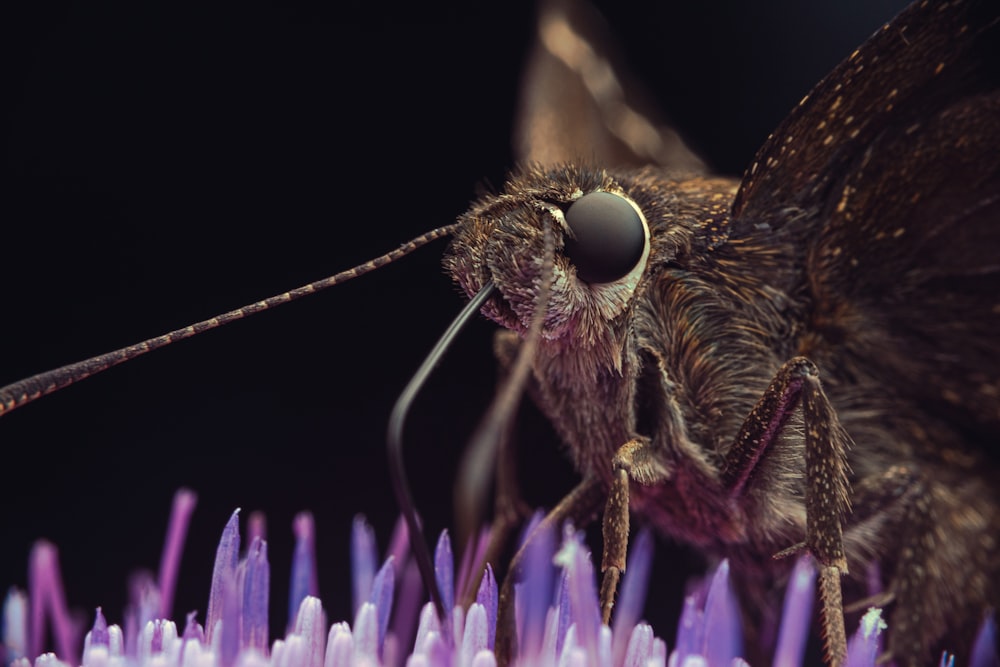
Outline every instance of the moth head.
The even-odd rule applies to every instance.
[[[595,344],[607,329],[609,323],[625,312],[644,274],[650,253],[650,227],[642,210],[619,183],[602,171],[567,166],[545,171],[534,166],[512,176],[501,193],[482,198],[459,219],[460,224],[445,259],[445,267],[465,293],[473,296],[487,281],[493,281],[499,293],[483,307],[483,313],[501,325],[524,334],[534,313],[544,264],[546,229],[554,239],[555,253],[551,287],[542,334],[547,341],[573,340],[575,345]]]

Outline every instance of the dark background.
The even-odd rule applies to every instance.
[[[180,9],[167,4],[98,2],[17,15],[3,9],[0,193],[0,384],[128,344],[347,268],[456,218],[482,183],[499,185],[513,160],[508,143],[519,75],[534,16],[529,4],[494,3],[478,9],[407,4],[328,7],[260,3]],[[25,585],[27,553],[40,536],[58,543],[70,605],[87,612],[102,604],[112,622],[120,621],[127,572],[139,566],[156,569],[172,493],[183,485],[199,493],[173,616],[205,607],[216,540],[233,508],[267,511],[272,569],[272,629],[284,627],[293,514],[307,508],[316,515],[321,594],[332,621],[349,616],[348,535],[353,514],[367,513],[384,548],[396,513],[384,461],[384,426],[395,396],[462,302],[438,265],[444,242],[333,291],[168,348],[17,411],[0,421],[0,590]],[[818,79],[903,4],[854,0],[822,3],[672,3],[614,2],[606,11],[633,67],[696,150],[721,172],[739,174],[770,131]],[[408,463],[417,502],[433,535],[449,524],[455,460],[494,388],[490,322],[479,321],[461,338],[418,401],[408,428]],[[574,482],[550,432],[529,412],[522,435],[533,455],[524,484],[531,504],[552,505]],[[659,562],[649,614],[672,645],[685,557]]]

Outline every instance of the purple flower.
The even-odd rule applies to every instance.
[[[4,604],[2,622],[2,664],[18,667],[338,667],[405,665],[409,667],[493,667],[499,591],[491,566],[476,574],[472,564],[480,561],[489,535],[481,535],[456,572],[449,534],[442,533],[435,552],[435,575],[446,609],[444,624],[429,601],[421,606],[422,591],[402,523],[397,528],[389,554],[379,568],[374,532],[361,517],[355,520],[352,535],[354,621],[329,624],[318,596],[314,528],[310,514],[296,516],[290,618],[286,636],[267,644],[269,569],[262,518],[251,516],[248,549],[240,552],[239,511],[226,523],[217,551],[204,630],[191,613],[182,632],[162,612],[173,597],[183,542],[196,497],[183,490],[175,497],[160,574],[133,578],[124,628],[109,624],[99,608],[79,650],[80,631],[66,607],[55,546],[40,541],[31,555],[28,595],[12,589]],[[675,667],[733,667],[744,665],[739,611],[730,582],[728,562],[722,561],[685,601],[673,652],[641,618],[651,561],[652,539],[643,531],[634,540],[611,628],[601,623],[595,570],[582,534],[567,525],[560,537],[541,528],[538,516],[525,531],[532,534],[515,600],[516,666]],[[797,561],[788,586],[774,665],[802,665],[815,591],[815,572],[807,557]],[[880,650],[879,635],[886,627],[877,608],[867,613],[848,648],[848,667],[873,666]],[[989,618],[975,646],[971,664],[980,667],[996,664],[995,623]],[[41,653],[45,620],[51,624],[55,653]],[[476,590],[475,601],[466,610],[456,603],[468,590]],[[940,664],[954,665],[947,654]]]

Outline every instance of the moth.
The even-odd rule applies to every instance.
[[[513,175],[499,195],[484,197],[464,216],[445,264],[469,296],[494,285],[501,296],[488,301],[484,313],[511,331],[496,340],[501,366],[513,365],[519,349],[534,344],[529,392],[562,438],[582,480],[550,514],[553,521],[586,520],[602,506],[604,541],[602,602],[607,619],[623,566],[631,512],[669,536],[730,560],[738,575],[753,641],[766,646],[766,618],[778,607],[774,594],[789,565],[773,559],[806,550],[818,561],[827,661],[838,665],[845,657],[843,600],[878,600],[890,606],[887,652],[902,664],[925,664],[949,641],[965,650],[984,613],[1000,599],[1000,496],[996,493],[1000,378],[993,298],[1000,276],[996,255],[1000,209],[998,7],[989,3],[917,3],[900,13],[817,84],[770,136],[740,181],[709,175],[676,141],[632,109],[606,75],[607,65],[580,40],[565,9],[544,11],[526,104],[541,119],[521,134],[526,152],[539,160]],[[655,167],[609,168],[589,163],[583,146],[607,145],[621,162],[662,162]],[[566,68],[578,72],[577,87],[560,85],[548,77]],[[560,105],[585,107],[567,121]],[[596,119],[607,132],[596,136],[585,118]]]
[[[868,384],[864,385],[868,387],[868,391],[852,405],[853,411],[857,413],[862,413],[863,417],[865,412],[874,413],[881,405],[883,411],[885,410],[883,401],[891,401],[891,405],[897,407],[919,409],[921,414],[928,410],[935,425],[935,429],[940,428],[952,438],[958,437],[953,432],[957,428],[954,424],[963,424],[959,429],[960,433],[960,443],[970,443],[969,449],[962,445],[951,449],[939,447],[937,451],[941,451],[950,452],[948,456],[954,456],[956,453],[973,457],[973,463],[957,461],[952,461],[949,463],[954,463],[954,466],[947,468],[953,472],[963,466],[967,468],[972,467],[975,471],[969,475],[964,474],[959,477],[960,480],[977,480],[981,481],[990,479],[991,475],[995,477],[995,465],[986,458],[989,454],[983,454],[982,451],[988,451],[989,445],[984,443],[992,442],[989,437],[995,433],[995,422],[991,422],[987,419],[985,423],[981,423],[982,419],[978,419],[985,413],[980,409],[974,407],[963,409],[957,408],[957,414],[949,411],[956,410],[954,407],[943,407],[935,401],[927,400],[925,396],[920,395],[918,391],[911,395],[904,392],[902,390],[910,386],[920,386],[929,387],[935,383],[924,380],[922,375],[919,382],[911,378],[905,382],[894,382],[887,379],[884,375],[880,375],[880,373],[885,374],[893,369],[880,368],[876,365],[866,365],[859,362],[861,361],[852,361],[852,364],[845,366],[835,366],[835,368],[852,370],[855,374],[861,374],[865,380],[869,381],[881,379],[882,381],[875,386]],[[747,407],[746,402],[754,400],[760,396],[774,372],[776,368],[774,359],[765,359],[745,360],[741,359],[739,362],[745,364],[743,374],[732,378],[737,381],[737,386],[733,388],[745,394],[742,401],[743,407]],[[813,360],[817,361],[820,374],[820,377],[826,390],[829,394],[833,403],[842,422],[844,423],[848,433],[855,442],[855,447],[852,451],[852,456],[862,445],[858,444],[861,435],[851,430],[851,422],[842,412],[838,407],[839,400],[835,391],[833,391],[835,387],[830,385],[835,385],[838,379],[836,370],[830,371],[824,364],[818,363],[819,360]],[[803,332],[799,329],[810,330],[808,325],[815,325],[815,321],[799,312],[785,313],[788,316],[782,319],[783,324],[788,327],[786,343],[790,349],[786,350],[778,349],[771,349],[770,355],[774,356],[779,352],[788,352],[788,358],[792,357],[794,350],[791,342],[799,340],[796,336],[801,337]],[[150,430],[157,430],[166,434],[160,437],[160,441],[166,446],[173,448],[177,448],[180,454],[183,454],[188,446],[176,433],[183,433],[185,438],[189,437],[191,430],[185,430],[177,429],[177,432],[170,424],[166,426],[158,426]],[[217,446],[222,448],[222,451],[234,456],[239,449],[239,442],[227,442],[227,437],[224,431],[215,434],[207,438],[208,440],[219,444]],[[325,460],[331,470],[350,468],[350,455],[340,450],[336,456],[330,455]],[[989,245],[991,239],[991,235],[987,233],[982,236],[974,239],[975,243],[962,243],[960,247],[967,248],[970,244],[984,254],[978,256],[988,256],[988,250],[996,247]],[[738,414],[738,410],[734,408],[732,404],[730,404],[724,411],[726,420],[729,425],[725,428],[718,428],[720,432],[734,429],[733,424],[737,424],[747,414]],[[983,327],[983,331],[990,332],[992,329],[988,326],[991,322],[989,311],[985,313],[980,318],[968,316],[968,311],[963,307],[960,321],[965,322],[977,322]],[[388,212],[382,207],[377,207],[372,199],[370,207],[366,207],[361,210],[367,219],[377,219],[381,216],[391,215],[392,213]],[[989,281],[993,278],[988,272],[981,272],[982,275],[977,274],[977,280],[976,285],[982,289],[981,295],[987,295],[992,293],[991,284],[996,284]],[[175,472],[160,483],[167,489],[166,493],[180,480],[178,479],[189,475],[195,477],[193,473],[189,472]],[[982,135],[981,140],[977,142],[972,142],[978,147],[986,149],[996,145],[995,139],[995,135],[990,135]],[[191,378],[187,383],[194,386],[191,391],[201,391],[200,385],[204,384],[201,377],[199,379],[197,370],[188,371],[188,374]],[[817,330],[813,332],[817,334],[817,340],[812,342],[817,345],[822,349],[821,343],[830,335],[831,330],[827,325],[821,331]],[[919,360],[909,359],[904,367],[910,369],[915,373],[919,373],[926,369]],[[252,405],[266,405],[273,399],[273,395],[269,393],[255,401],[253,395],[246,402]],[[958,46],[965,43],[962,39],[956,38],[954,34],[947,34],[948,39],[947,44],[941,51],[946,52],[953,47],[953,42]],[[714,253],[724,252],[726,248],[736,242],[732,240],[732,234],[730,233],[729,237],[723,242],[720,237],[720,245],[710,252]],[[403,316],[398,320],[403,322],[415,319],[418,317],[426,317],[426,314],[419,310],[415,311],[411,311],[413,314]],[[756,580],[762,588],[766,587],[769,578],[780,578],[780,572],[777,576],[769,573],[765,573],[760,579]],[[962,385],[955,389],[960,397],[974,395],[967,392],[972,391],[966,385]],[[363,319],[352,316],[348,316],[350,322],[344,326],[356,327],[363,323]],[[178,414],[177,417],[181,422],[190,424],[192,421],[196,424],[200,420],[196,419],[192,420],[190,416],[183,414]],[[842,171],[830,170],[831,178],[837,177],[842,179],[847,177],[843,170],[843,167],[839,167]],[[246,295],[251,299],[259,295],[260,291],[254,290],[249,287],[241,286],[241,289],[252,292]],[[787,301],[791,304],[798,303],[798,299],[802,299],[802,295],[790,294]],[[273,211],[273,217],[280,219],[285,212],[280,208],[276,206]],[[922,321],[935,321],[934,317],[926,315],[926,311],[913,311],[912,309],[905,312],[913,312],[924,313]],[[989,33],[984,37],[980,35],[975,43],[980,44],[985,44],[989,43]],[[728,445],[725,438],[719,437],[719,442],[715,443],[719,449],[723,449]],[[357,502],[356,505],[352,503],[352,507],[347,511],[353,511],[358,506],[366,506],[364,500],[356,498]],[[337,350],[337,358],[343,358],[344,354],[351,354],[351,348],[346,350],[342,349]],[[971,25],[987,26],[991,25],[989,20],[981,20],[975,24],[970,21]],[[758,169],[762,171],[768,170],[772,173],[776,173],[773,167],[765,165],[764,167],[758,166]],[[975,340],[994,340],[991,338],[986,338],[987,334],[980,332]],[[853,577],[863,573],[858,568],[852,565],[851,570]],[[905,38],[904,43],[908,40],[912,39],[912,32],[902,31]],[[990,368],[989,358],[982,364],[976,364],[980,368]],[[283,432],[279,432],[275,434],[275,439],[280,440],[288,435]],[[655,414],[656,408],[651,408],[643,412],[648,416]],[[423,328],[421,323],[421,326],[412,326],[405,327],[409,336],[410,330]],[[379,353],[387,356],[393,354],[387,347]],[[988,536],[996,533],[995,529],[990,529],[981,534]],[[793,540],[789,540],[789,544],[785,544],[780,547],[775,544],[775,550],[788,546],[792,546]],[[313,438],[312,431],[324,430],[317,428],[308,428],[310,434],[308,437]],[[808,145],[816,144],[822,146],[824,137],[816,142],[810,142]],[[335,545],[326,549],[327,552],[332,552],[336,550],[339,545]],[[989,549],[986,553],[995,557],[996,549]],[[941,30],[943,35],[944,33],[946,24],[942,24],[935,29]],[[984,296],[975,302],[981,304],[986,303],[986,297]],[[831,141],[831,143],[835,149],[842,149],[841,145]],[[179,267],[178,274],[184,274],[187,267]],[[301,341],[290,344],[289,347],[299,345],[306,345]],[[197,243],[197,237],[192,232],[192,243]],[[801,257],[801,253],[797,252],[788,253],[797,257]],[[350,309],[345,307],[341,312],[346,313],[352,312]],[[647,512],[639,512],[639,518],[649,513],[647,508]],[[307,260],[302,260],[303,265],[307,265],[313,263]],[[234,188],[234,194],[243,193],[238,188]],[[768,198],[759,200],[762,201],[781,201]],[[377,386],[378,382],[365,385],[367,387]],[[318,502],[307,503],[313,507],[318,506]],[[919,49],[915,48],[914,51],[922,52],[930,49]],[[779,569],[785,565],[780,563],[774,566]],[[991,173],[987,168],[983,173],[987,176]],[[853,291],[850,296],[861,299]],[[898,454],[898,449],[892,449],[890,453]],[[359,491],[352,488],[351,493],[356,495]],[[959,363],[959,370],[968,370]],[[184,354],[183,352],[175,352],[179,356],[174,358],[176,359]],[[945,98],[946,99],[951,99],[952,90]],[[783,206],[778,208],[785,213],[788,213]],[[965,377],[957,371],[955,377]],[[343,193],[338,190],[335,194],[339,197]],[[906,307],[912,307],[912,302],[907,302]],[[590,149],[588,148],[588,154],[582,157],[590,157]],[[898,432],[901,427],[896,426],[894,432]],[[718,551],[715,549],[708,549],[706,546],[706,550],[714,552]],[[666,266],[668,270],[677,269],[674,267]],[[763,280],[767,280],[768,276],[758,277]],[[836,277],[842,278],[844,283],[849,281],[841,276]],[[871,65],[866,68],[870,72],[873,68]],[[941,173],[932,169],[930,169],[931,173]],[[427,343],[421,343],[420,348],[425,347]],[[332,361],[333,366],[326,367],[335,367],[337,361]],[[323,367],[321,364],[316,364],[317,369]],[[155,242],[155,235],[151,240],[146,242]],[[365,257],[360,254],[357,259],[359,260]],[[420,295],[420,291],[414,297],[416,300]],[[777,226],[777,222],[770,222],[771,225]],[[706,257],[713,258],[719,255],[710,255]],[[328,187],[328,183],[322,183],[323,187]],[[352,214],[350,217],[354,218],[353,212],[355,209],[351,208]],[[371,368],[373,364],[368,362],[367,366]],[[161,222],[169,222],[169,217]],[[781,250],[780,246],[777,246],[776,252]],[[852,601],[850,595],[848,595],[848,602]],[[228,362],[234,365],[240,365],[235,362]],[[313,410],[309,409],[309,414],[313,414]],[[17,415],[12,415],[11,419],[15,419]],[[345,457],[348,465],[345,465],[345,459],[339,457]],[[886,93],[891,92],[891,88],[885,91]],[[938,426],[938,422],[943,422],[943,425]],[[918,46],[924,43],[917,41]],[[142,371],[131,371],[136,374]],[[867,318],[872,316],[866,312]],[[224,280],[225,278],[217,278],[217,280]],[[848,518],[848,527],[850,524],[850,518]],[[202,451],[204,448],[199,447],[199,451]],[[913,462],[912,456],[908,461]],[[325,435],[324,438],[329,438],[329,435]],[[853,466],[855,469],[855,473],[857,473],[856,466]],[[290,476],[294,477],[293,473],[289,473]],[[207,483],[207,480],[202,480],[203,483]],[[765,555],[769,558],[770,552]],[[988,187],[984,192],[990,191]],[[220,216],[225,214],[220,211]],[[758,386],[753,386],[755,381]],[[127,388],[123,393],[128,393]],[[266,263],[266,260],[262,260],[262,263]],[[805,283],[801,286],[805,289]],[[845,382],[841,378],[839,382]],[[304,402],[308,405],[308,399]],[[959,486],[958,481],[954,485]],[[762,562],[768,562],[765,558]],[[949,645],[950,649],[955,646]],[[985,127],[989,129],[988,123]],[[61,400],[72,400],[68,398]],[[903,411],[910,414],[908,410]],[[429,337],[434,334],[427,334]],[[869,374],[875,377],[868,377]],[[457,413],[463,410],[456,410]],[[882,90],[881,85],[878,90]],[[992,136],[992,141],[988,138]],[[858,369],[863,369],[863,373]],[[966,425],[971,423],[971,427]],[[141,432],[141,428],[136,430]],[[317,481],[316,486],[320,486]],[[949,225],[948,229],[953,228]],[[903,312],[901,311],[891,311],[894,312]],[[158,399],[149,399],[153,401]],[[227,499],[226,502],[232,502]],[[26,369],[25,374],[29,371]],[[968,37],[964,39],[972,39]],[[333,199],[338,198],[332,196]],[[163,228],[167,228],[166,224]],[[852,271],[852,275],[856,272]],[[878,303],[882,303],[880,299]],[[195,319],[193,317],[187,319]],[[845,105],[845,102],[840,103]],[[820,121],[817,118],[817,123]],[[767,191],[770,192],[770,187]],[[692,419],[692,422],[697,421]],[[980,33],[973,33],[978,35]],[[774,239],[769,240],[773,242]],[[314,406],[307,406],[311,408]],[[978,80],[973,78],[974,81]],[[320,185],[318,182],[316,185]],[[890,201],[896,201],[894,199]],[[720,333],[726,333],[724,331]],[[964,390],[962,387],[966,387]],[[900,395],[901,391],[903,395]],[[322,406],[325,408],[328,406]],[[877,417],[871,417],[877,419]],[[971,451],[971,454],[967,453]],[[228,506],[225,508],[228,510]],[[467,379],[465,382],[468,383]],[[989,154],[987,150],[987,155]],[[871,332],[866,332],[866,334]],[[822,322],[820,323],[827,324]]]

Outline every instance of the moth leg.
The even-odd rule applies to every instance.
[[[510,568],[501,587],[498,602],[497,630],[495,644],[495,651],[498,664],[502,666],[509,663],[517,651],[514,612],[513,588],[514,582],[519,573],[529,545],[542,531],[551,530],[558,531],[566,520],[571,520],[576,527],[583,527],[593,519],[604,497],[604,492],[600,479],[591,477],[583,480],[553,508],[526,538],[511,561]]]
[[[910,666],[922,664],[930,653],[930,647],[933,641],[940,638],[931,636],[927,630],[928,595],[929,591],[928,551],[934,549],[934,538],[935,522],[932,515],[931,499],[929,493],[915,493],[903,519],[905,528],[895,575],[890,582],[889,593],[895,601],[894,613],[890,617],[892,624],[888,632],[887,645],[888,652],[897,664]],[[960,638],[960,632],[955,632],[952,636],[961,643],[956,646],[971,645],[971,637]],[[944,622],[935,622],[932,627],[942,627]]]
[[[493,520],[490,525],[488,543],[481,559],[474,565],[474,572],[482,573],[487,563],[496,563],[500,554],[506,546],[512,534],[530,514],[530,510],[522,500],[517,479],[516,460],[512,436],[515,413],[502,432],[497,450],[494,490]],[[494,354],[498,363],[498,386],[502,386],[517,355],[520,340],[514,332],[503,329],[497,332],[494,338]],[[479,576],[468,577],[469,586],[462,594],[461,603],[465,608],[475,601]],[[469,543],[473,545],[478,525],[464,526],[462,533]]]
[[[653,453],[650,440],[646,438],[636,438],[623,445],[612,460],[612,480],[605,508],[602,527],[603,542],[602,570],[603,574],[600,597],[603,624],[609,624],[619,580],[625,570],[629,533],[629,484],[633,480],[645,485],[658,484],[666,479],[665,471]]]
[[[821,386],[815,364],[802,357],[796,357],[783,364],[760,400],[746,419],[726,457],[722,478],[724,488],[732,499],[740,496],[753,481],[753,475],[759,462],[775,444],[782,429],[797,406],[801,405],[804,424],[806,479],[806,541],[783,551],[775,557],[785,556],[806,548],[818,563],[818,588],[820,593],[827,664],[840,665],[846,658],[846,633],[844,623],[841,578],[847,571],[842,525],[850,507],[846,454],[851,442]]]
[[[938,638],[929,635],[927,627],[943,627],[943,622],[939,619],[928,625],[926,616],[929,608],[939,608],[938,604],[927,601],[935,596],[928,580],[929,552],[935,549],[935,528],[930,491],[922,478],[908,469],[896,466],[880,477],[860,483],[855,494],[855,503],[859,510],[852,518],[852,524],[860,526],[866,521],[876,520],[885,525],[884,529],[899,534],[898,560],[888,587],[882,594],[883,604],[894,603],[895,611],[890,617],[886,657],[901,665],[921,665],[930,654],[931,643]],[[951,638],[959,640],[958,633],[951,633]],[[969,645],[958,640],[956,646]],[[852,537],[849,529],[848,540]]]
[[[912,468],[898,465],[891,467],[879,475],[873,475],[854,483],[852,490],[852,508],[851,521],[845,530],[845,543],[858,542],[862,553],[874,534],[883,534],[887,531],[895,532],[898,526],[905,526],[914,505],[921,502],[927,491],[923,480]],[[883,608],[894,601],[894,593],[880,582],[869,581],[868,596],[845,605],[845,613],[850,614],[864,611],[873,606]],[[869,558],[877,558],[876,554],[870,553]]]
[[[929,552],[935,550],[934,533],[936,524],[931,501],[932,494],[926,479],[913,469],[905,466],[893,466],[880,475],[866,478],[855,485],[853,495],[855,510],[845,536],[846,541],[858,540],[862,544],[869,541],[872,534],[898,534],[897,561],[887,588],[873,591],[870,597],[848,606],[847,612],[862,611],[871,606],[885,607],[891,603],[898,610],[890,616],[886,654],[880,657],[879,662],[893,661],[901,665],[918,665],[924,663],[931,652],[931,645],[938,637],[929,635],[927,627],[944,627],[940,618],[927,623],[928,609],[937,610],[943,606],[933,600],[935,595],[928,579]],[[948,634],[958,647],[970,645],[972,637],[959,637],[958,633],[952,632]]]
[[[513,417],[504,432],[498,450],[494,511],[495,517],[490,533],[501,536],[494,548],[493,554],[488,550],[486,555],[491,556],[499,551],[506,542],[509,536],[530,514],[530,510],[522,500],[517,479],[516,457],[512,440],[512,429],[514,422]],[[520,339],[514,332],[502,328],[494,337],[494,354],[498,362],[498,386],[502,384],[517,356]],[[532,386],[529,380],[528,389]]]

